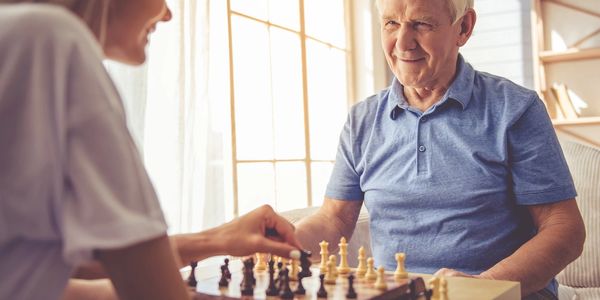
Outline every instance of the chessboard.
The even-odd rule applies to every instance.
[[[520,299],[520,286],[519,282],[485,280],[481,279],[454,277],[446,277],[448,289],[448,299],[483,300],[489,299],[504,300]],[[227,287],[219,287],[219,276],[204,278],[200,277],[196,286],[196,295],[194,299],[202,300],[227,299],[279,299],[279,297],[267,297],[265,293],[269,284],[269,275],[267,271],[253,271],[256,281],[252,296],[242,296],[240,284],[243,278],[241,267],[237,272],[233,263],[231,279]],[[369,299],[377,299],[386,292],[397,290],[408,283],[408,279],[396,280],[392,272],[386,272],[385,279],[387,286],[387,290],[383,291],[374,287],[374,283],[361,279],[355,279],[353,284],[358,300]],[[317,293],[320,287],[319,270],[318,264],[311,267],[312,276],[304,278],[302,282],[306,291],[306,295],[296,295],[294,299],[316,300],[321,298],[317,297]],[[326,299],[340,300],[347,299],[346,295],[348,290],[348,276],[339,275],[334,284],[323,284],[327,294]],[[433,276],[424,274],[409,274],[409,278],[413,279],[420,278],[426,282]],[[297,281],[290,281],[290,288],[295,291],[298,285]],[[393,297],[384,299],[401,299],[398,297]],[[425,299],[424,296],[418,299]]]

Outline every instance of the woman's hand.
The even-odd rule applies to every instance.
[[[295,235],[295,229],[293,225],[274,211],[269,205],[264,205],[252,211],[217,228],[220,236],[223,240],[223,246],[226,253],[235,256],[241,256],[250,255],[258,252],[265,253],[271,253],[278,256],[289,257],[291,251],[295,249],[303,249]]]

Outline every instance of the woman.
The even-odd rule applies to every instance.
[[[121,299],[187,299],[188,295],[178,271],[178,255],[186,262],[220,254],[247,255],[256,252],[270,252],[284,257],[300,246],[295,237],[293,226],[265,206],[225,225],[200,233],[167,237],[165,221],[155,194],[127,129],[121,100],[101,62],[104,57],[130,64],[142,64],[145,60],[145,46],[157,23],[169,21],[172,15],[163,0],[52,0],[40,1],[0,0],[0,279],[0,299],[56,299],[60,297],[100,296],[99,291],[112,291],[105,285],[70,284],[64,293],[69,278],[76,268],[95,260],[103,267],[97,270],[107,274]],[[279,236],[266,238],[266,229],[275,229]]]

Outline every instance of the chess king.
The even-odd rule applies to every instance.
[[[557,285],[554,276],[581,253],[586,232],[575,200],[576,192],[559,144],[544,105],[535,92],[515,84],[506,79],[475,70],[458,51],[471,37],[476,21],[473,0],[376,0],[383,51],[394,78],[388,88],[353,106],[340,136],[336,161],[325,195],[324,203],[318,212],[297,224],[296,232],[303,245],[313,247],[321,240],[336,241],[342,236],[351,237],[362,205],[366,205],[370,218],[371,244],[376,265],[392,270],[396,268],[395,252],[406,253],[406,271],[451,276],[461,276],[520,281],[522,295],[531,299],[556,299]]]

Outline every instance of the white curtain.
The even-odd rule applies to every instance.
[[[128,123],[144,159],[145,164],[156,189],[172,233],[195,231],[217,225],[231,218],[230,183],[231,178],[229,120],[229,88],[226,1],[218,0],[167,0],[174,17],[169,23],[159,23],[147,50],[148,59],[144,67],[131,67],[108,62],[107,67],[123,97],[128,115]]]

